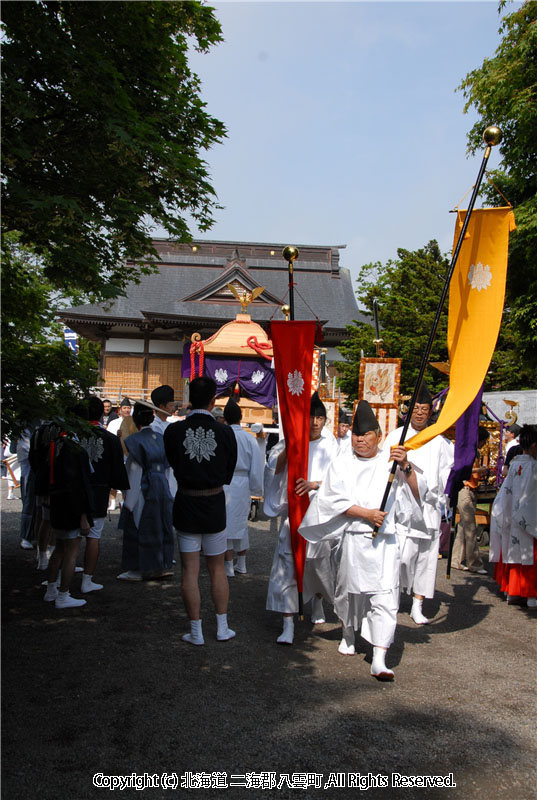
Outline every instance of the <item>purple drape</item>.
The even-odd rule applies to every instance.
[[[463,486],[463,482],[470,477],[477,450],[478,440],[479,419],[482,402],[483,385],[475,399],[456,423],[455,438],[454,463],[446,485],[446,492],[449,496],[452,507],[456,505],[458,493]]]
[[[248,397],[266,407],[272,407],[276,405],[276,382],[274,372],[271,368],[271,362],[265,358],[214,356],[205,355],[204,360],[203,374],[214,379],[217,385],[217,396],[223,395],[238,382],[240,387]],[[186,343],[183,350],[182,371],[182,377],[190,379],[191,368],[190,353],[190,344]],[[199,356],[196,356],[196,371],[199,364]]]

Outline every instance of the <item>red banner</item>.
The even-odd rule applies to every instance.
[[[289,520],[298,591],[302,593],[302,587],[306,548],[306,542],[298,533],[298,528],[306,512],[309,502],[308,494],[300,497],[295,494],[295,485],[298,478],[307,479],[308,467],[311,390],[311,379],[314,343],[317,324],[316,321],[272,321],[271,326],[271,338],[273,347],[275,371],[278,391],[279,411],[286,444],[288,476],[288,498]]]

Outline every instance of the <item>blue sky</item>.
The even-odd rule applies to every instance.
[[[204,238],[271,242],[346,245],[340,261],[356,277],[361,264],[395,258],[397,248],[416,249],[435,238],[446,253],[452,245],[454,215],[448,212],[474,184],[482,157],[466,157],[466,135],[475,120],[474,113],[463,114],[464,96],[454,90],[469,71],[480,66],[485,57],[492,57],[500,41],[498,3],[488,1],[476,2],[213,2],[226,41],[204,55],[192,54],[191,64],[202,80],[202,95],[210,113],[226,123],[228,140],[206,153],[211,179],[224,210],[216,212],[216,224]],[[489,168],[497,167],[501,156],[496,148],[489,159]]]

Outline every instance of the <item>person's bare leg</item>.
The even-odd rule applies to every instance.
[[[201,604],[198,580],[199,576],[200,560],[200,552],[189,552],[187,553],[181,553],[182,577],[182,595],[185,608],[190,620],[200,620],[200,606]]]
[[[63,540],[63,547],[64,551],[61,568],[62,570],[59,592],[68,592],[74,575],[77,558],[81,540],[81,536],[74,539]],[[51,559],[55,556],[56,550],[55,550]]]
[[[63,558],[63,541],[59,540],[57,545],[49,560],[47,570],[47,588],[44,599],[47,602],[55,601],[58,595],[57,581]]]
[[[86,545],[84,559],[84,574],[91,576],[93,575],[97,562],[99,554],[99,539],[87,537],[86,540]]]
[[[93,574],[95,570],[99,554],[100,539],[92,537],[87,537],[84,558],[84,564],[81,588],[82,593],[87,593],[99,590],[103,588],[102,584],[93,581]]]
[[[227,610],[229,598],[229,586],[225,566],[224,554],[212,556],[206,556],[206,560],[211,582],[211,595],[216,612],[217,628],[217,641],[227,641],[235,637],[235,631],[229,628],[227,618]]]
[[[49,560],[47,571],[47,579],[49,584],[56,582],[60,568],[61,568],[64,552],[64,540],[58,539],[54,550]]]
[[[206,556],[206,560],[211,582],[211,594],[214,606],[217,614],[226,614],[229,600],[229,586],[225,569],[224,558],[224,553],[216,556]]]
[[[200,617],[200,607],[201,605],[198,578],[199,580],[200,554],[199,552],[193,552],[181,553],[181,559],[182,573],[181,584],[183,600],[187,614],[190,620],[191,633],[183,634],[182,639],[187,642],[196,645],[203,645],[204,641],[202,631],[202,623]]]

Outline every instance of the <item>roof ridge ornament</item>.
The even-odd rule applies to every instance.
[[[251,304],[259,296],[263,293],[265,287],[256,287],[251,292],[244,290],[240,293],[237,290],[235,286],[231,283],[227,283],[226,285],[241,305],[241,313],[247,314],[248,305]]]

